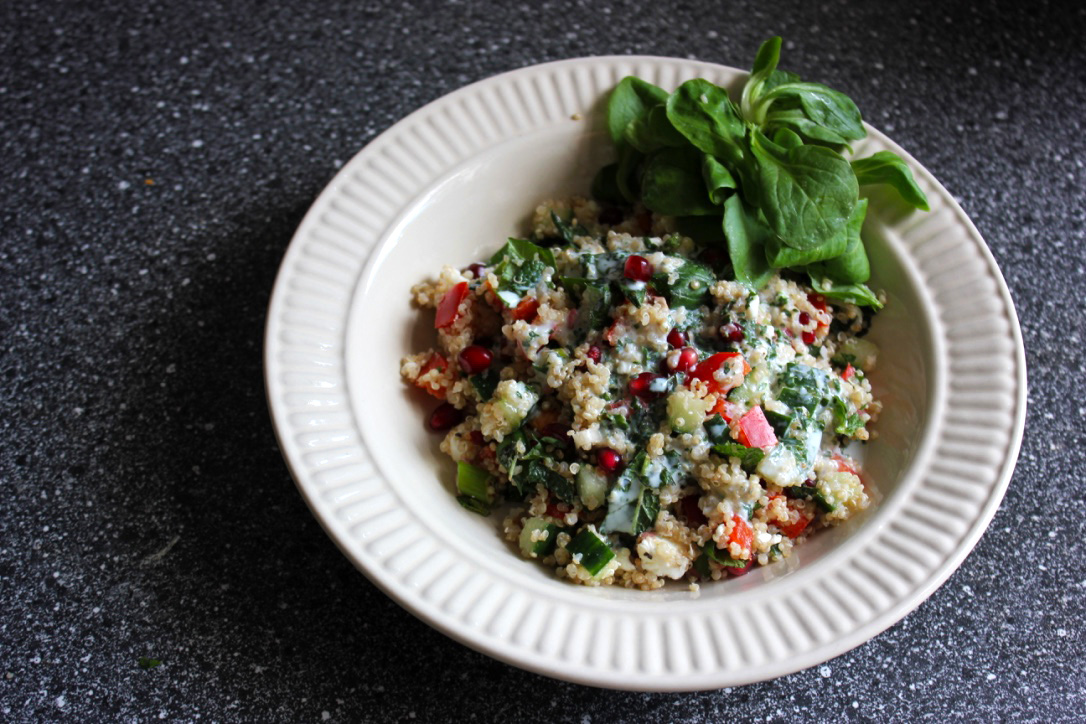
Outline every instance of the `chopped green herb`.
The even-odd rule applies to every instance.
[[[561,238],[567,243],[572,243],[575,237],[580,236],[585,236],[589,233],[584,227],[578,224],[574,226],[566,222],[552,210],[550,214],[553,223],[558,231]]]
[[[525,294],[539,283],[546,268],[555,268],[556,264],[551,251],[526,240],[510,238],[505,245],[490,259],[489,264],[499,281],[496,292],[498,297],[506,307],[514,307]]]
[[[480,399],[485,402],[491,399],[497,386],[500,381],[500,375],[497,369],[491,369],[484,373],[475,375],[469,378]]]
[[[748,447],[733,441],[728,441],[712,446],[712,451],[725,458],[735,458],[739,460],[741,466],[749,472],[754,470],[764,457],[765,453],[762,449],[754,447]]]
[[[634,515],[634,522],[631,534],[635,536],[654,527],[656,518],[660,508],[659,498],[655,492],[649,488],[643,488],[639,494],[637,505]]]
[[[714,543],[710,542],[703,549],[703,554],[710,560],[723,567],[736,568],[743,568],[748,565],[748,561],[733,559],[728,552],[717,547]]]

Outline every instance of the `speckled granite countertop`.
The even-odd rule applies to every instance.
[[[4,3],[0,17],[0,720],[388,720],[723,721],[754,719],[1076,718],[1086,705],[1086,550],[1084,324],[1086,135],[1086,16],[1080,3],[830,2],[610,2],[220,3],[198,0],[186,3]],[[263,316],[277,265],[304,211],[341,163],[404,114],[468,82],[531,63],[582,55],[634,53],[685,56],[745,66],[764,36],[785,35],[787,65],[848,92],[875,123],[926,165],[962,203],[992,248],[1014,296],[1025,336],[1031,387],[1026,437],[1010,489],[989,530],[956,574],[914,613],[868,643],[825,664],[772,682],[701,694],[647,695],[606,692],[545,679],[488,659],[430,629],[386,598],[339,554],[302,502],[277,451],[263,397],[261,355]],[[162,660],[156,668],[140,668],[141,656]]]

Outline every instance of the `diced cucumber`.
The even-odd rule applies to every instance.
[[[798,464],[796,458],[786,445],[778,444],[771,448],[764,458],[758,464],[756,470],[761,477],[783,487],[799,485],[806,479],[805,472]]]
[[[864,338],[850,338],[839,346],[833,360],[839,364],[850,364],[866,372],[874,368],[878,352],[878,346]]]
[[[578,495],[587,510],[594,510],[600,507],[606,499],[609,485],[608,479],[593,466],[583,463],[576,477]]]
[[[728,401],[744,404],[756,404],[761,402],[769,388],[769,376],[764,367],[756,367],[752,372],[747,374],[743,382],[728,393]]]
[[[519,546],[524,556],[531,558],[543,557],[551,553],[554,549],[559,530],[556,524],[548,522],[543,517],[532,517],[525,520],[519,538]]]
[[[584,528],[567,544],[566,549],[582,567],[586,569],[590,575],[596,576],[616,555],[607,542],[590,526]]]
[[[518,428],[534,405],[538,402],[538,394],[522,382],[515,380],[505,380],[500,382],[495,390],[493,399],[494,411],[503,419],[505,423],[503,432],[507,433]]]
[[[667,398],[667,412],[669,423],[673,431],[680,433],[693,433],[702,425],[711,406],[707,400],[697,397],[692,391],[680,388],[675,391]]]

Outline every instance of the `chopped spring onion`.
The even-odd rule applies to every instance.
[[[457,489],[460,494],[457,499],[464,508],[483,515],[489,515],[490,510],[491,498],[489,491],[490,475],[486,470],[465,462],[457,462]]]

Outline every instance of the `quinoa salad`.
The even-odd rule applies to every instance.
[[[737,281],[730,260],[718,245],[697,243],[675,219],[637,204],[622,206],[577,197],[545,201],[535,210],[527,238],[509,240],[493,256],[461,269],[445,265],[436,279],[415,285],[412,299],[436,330],[436,345],[401,360],[402,379],[437,399],[427,425],[444,436],[440,448],[456,462],[455,496],[468,512],[496,516],[511,547],[574,583],[656,589],[675,579],[692,587],[786,558],[807,538],[864,510],[870,503],[859,466],[844,450],[852,441],[867,441],[882,405],[873,398],[868,376],[878,351],[865,337],[872,310],[818,293],[806,276],[777,270],[757,289]]]

